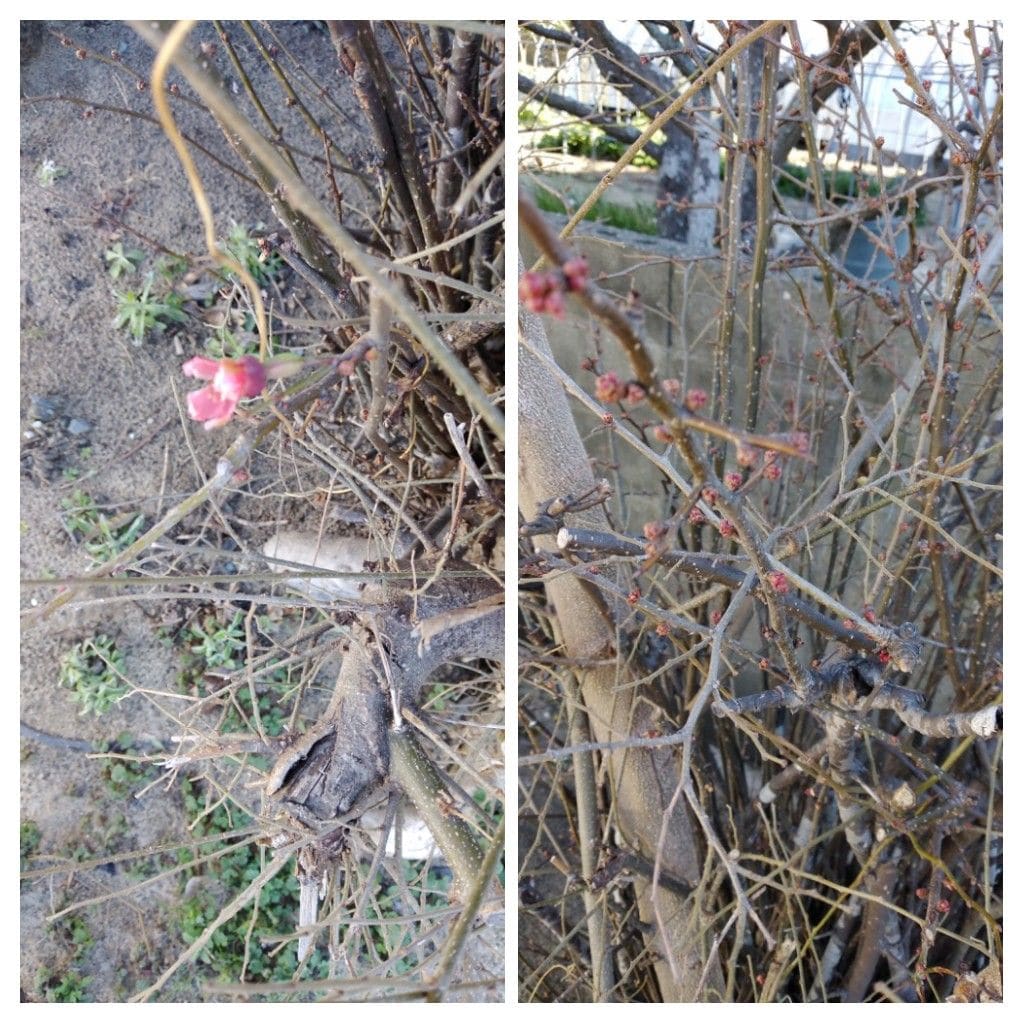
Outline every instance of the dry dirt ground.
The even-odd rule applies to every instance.
[[[112,291],[141,285],[141,273],[113,282],[103,253],[116,244],[146,253],[141,270],[153,267],[163,247],[193,257],[205,251],[195,204],[172,148],[155,123],[106,110],[103,106],[153,113],[145,83],[153,53],[120,23],[82,22],[22,31],[20,169],[21,197],[21,578],[73,577],[90,566],[81,542],[70,536],[65,503],[85,491],[111,520],[143,514],[147,526],[203,482],[231,438],[197,429],[184,415],[182,360],[200,351],[210,332],[190,308],[188,322],[164,335],[149,334],[140,346],[112,325],[118,303]],[[119,785],[109,779],[111,762],[84,752],[120,736],[120,748],[147,753],[166,748],[174,727],[165,697],[181,668],[178,651],[161,643],[160,627],[176,629],[193,610],[156,601],[116,600],[93,591],[87,600],[24,626],[21,644],[21,829],[24,879],[21,884],[21,1000],[124,1001],[152,982],[183,948],[180,902],[213,883],[200,872],[187,885],[180,874],[148,887],[123,891],[147,874],[145,859],[130,854],[165,844],[174,858],[189,824],[179,779],[146,786],[158,773]],[[60,682],[60,660],[76,643],[99,634],[115,637],[133,693],[102,715],[84,714]],[[202,156],[198,164],[222,236],[235,223],[248,227],[276,224],[261,197]],[[335,59],[325,32],[302,23],[279,23],[280,36],[325,75],[334,75]],[[239,506],[246,540],[258,545],[292,511],[284,498],[277,505]],[[223,153],[217,128],[199,109],[177,104],[181,130]],[[178,972],[158,999],[200,1000],[204,969],[193,965]],[[29,614],[55,595],[54,586],[22,586],[22,611]],[[50,916],[70,904],[97,901],[56,922]],[[361,145],[355,120],[335,140]],[[268,71],[256,80],[264,95],[276,92]],[[208,23],[195,32],[192,43],[214,40]],[[100,864],[69,873],[66,866],[77,861]],[[501,975],[500,945],[488,967]],[[238,571],[227,557],[213,571]],[[76,46],[102,58],[76,59]],[[61,32],[75,45],[60,45]]]

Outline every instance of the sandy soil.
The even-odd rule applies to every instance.
[[[102,111],[85,120],[81,105],[55,101],[23,104],[21,132],[22,234],[22,357],[21,398],[23,465],[21,494],[22,576],[33,578],[80,573],[87,565],[62,526],[61,503],[80,487],[111,505],[158,511],[153,497],[194,486],[195,476],[170,381],[178,376],[181,358],[164,339],[135,348],[112,325],[116,303],[102,254],[118,234],[127,245],[144,246],[122,229],[101,222],[102,211],[114,208],[142,233],[184,252],[202,251],[194,205],[172,153],[156,126]],[[84,917],[95,943],[80,963],[72,965],[75,948],[55,935],[45,916],[71,902],[118,888],[117,867],[22,886],[22,998],[41,999],[38,975],[43,967],[88,978],[88,999],[122,999],[163,960],[171,927],[168,906],[177,893],[173,883],[107,904]],[[169,734],[167,719],[153,704],[133,697],[101,717],[82,715],[58,681],[60,656],[82,639],[100,631],[116,636],[129,676],[148,688],[165,688],[175,665],[156,644],[154,628],[141,604],[67,612],[23,631],[21,721],[56,737],[99,742],[127,732],[139,743],[162,742]],[[64,857],[81,847],[88,855],[137,849],[181,835],[185,824],[180,802],[155,789],[141,799],[110,799],[103,786],[101,763],[57,743],[22,740],[21,820],[39,827],[39,852]],[[23,96],[61,95],[144,111],[150,104],[132,87],[132,76],[92,60],[82,61],[48,33],[41,34],[38,53],[22,65]],[[150,54],[126,26],[94,24],[66,26],[77,42],[98,53],[122,52],[126,65],[147,68]],[[202,169],[220,217],[249,222],[266,215],[208,165]],[[52,596],[52,589],[26,588],[23,603],[34,606]],[[63,173],[48,187],[40,180],[40,167],[49,159]],[[89,426],[81,436],[67,430],[74,419]]]
[[[79,488],[104,505],[108,515],[142,512],[148,525],[203,481],[230,439],[200,430],[183,417],[182,360],[200,351],[209,332],[195,318],[167,336],[151,335],[138,347],[112,325],[117,303],[103,253],[115,242],[144,251],[151,267],[162,246],[192,257],[205,251],[195,206],[176,157],[156,124],[101,109],[103,105],[153,113],[145,81],[152,55],[127,26],[86,21],[22,35],[21,186],[21,575],[28,580],[79,574],[89,566],[80,544],[71,542],[61,506]],[[102,777],[104,763],[75,748],[128,734],[135,748],[165,747],[174,728],[165,701],[144,694],[170,690],[178,667],[176,655],[161,644],[157,631],[168,608],[160,603],[96,599],[25,627],[22,637],[21,721],[35,731],[21,745],[21,829],[39,829],[29,872],[75,859],[112,857],[164,843],[179,844],[187,823],[178,787],[153,786],[140,797],[111,794]],[[150,983],[183,947],[173,911],[183,884],[174,878],[77,912],[93,941],[86,949],[48,916],[72,903],[124,889],[139,861],[131,857],[86,870],[28,879],[21,885],[22,1000],[46,999],[40,971],[82,976],[86,1000],[124,1000]],[[59,682],[60,657],[81,639],[99,633],[115,636],[136,692],[102,716],[82,715]],[[261,197],[208,159],[199,158],[200,171],[222,235],[232,224],[277,226]],[[335,59],[326,34],[299,23],[279,23],[281,36],[324,74],[334,74]],[[225,150],[216,127],[200,110],[177,104],[180,128],[221,153]],[[288,503],[255,509],[246,540],[260,544]],[[200,972],[185,969],[164,992],[161,999],[198,999]],[[52,585],[22,587],[22,610],[37,608],[55,594]],[[276,93],[268,72],[256,81],[264,96]],[[194,34],[195,44],[214,39],[208,24]],[[76,59],[75,45],[105,59]],[[231,68],[220,53],[217,66],[230,78]],[[56,35],[66,32],[75,46],[62,46]]]

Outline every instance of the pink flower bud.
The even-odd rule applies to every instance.
[[[724,477],[724,483],[728,490],[732,491],[736,491],[742,486],[743,478],[741,474],[737,472],[727,472]]]
[[[749,445],[741,444],[737,447],[736,458],[738,465],[744,468],[753,468],[757,463],[759,456],[757,449]]]
[[[584,290],[588,275],[588,266],[586,258],[582,256],[577,256],[563,264],[562,269],[569,292],[580,292]]]
[[[519,284],[519,299],[531,311],[539,313],[543,311],[544,302],[547,292],[546,275],[533,271],[527,271],[521,276]]]
[[[805,454],[809,453],[810,443],[809,435],[805,432],[796,432],[791,435],[791,440],[794,445],[801,454]]]
[[[768,574],[769,581],[774,591],[779,594],[786,594],[789,589],[788,579],[784,573],[780,571],[774,571]]]
[[[543,311],[558,319],[563,319],[565,314],[565,308],[564,297],[561,291],[553,288],[547,295],[544,302]]]
[[[699,388],[692,388],[687,391],[685,402],[687,408],[692,412],[697,412],[707,404],[708,398],[707,392],[703,389]]]
[[[527,271],[523,274],[519,283],[519,297],[525,307],[536,313],[547,313],[560,319],[564,316],[564,299],[562,294],[563,280],[561,275],[548,272]]]
[[[620,401],[626,396],[626,388],[614,370],[596,377],[594,396],[600,401],[608,403]]]
[[[668,531],[667,525],[660,521],[651,521],[644,524],[643,531],[644,535],[648,540],[653,541],[657,540],[664,536]]]
[[[718,525],[719,533],[724,537],[731,537],[736,535],[737,531],[735,526],[729,519],[721,519]]]

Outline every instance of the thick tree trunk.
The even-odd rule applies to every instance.
[[[712,163],[694,135],[674,123],[665,126],[666,141],[663,145],[660,167],[658,171],[657,222],[659,236],[709,252],[713,246],[719,188],[717,152]],[[700,204],[701,209],[694,208],[694,204]]]
[[[659,235],[710,252],[716,228],[716,206],[719,194],[719,175],[716,139],[709,139],[710,133],[696,123],[676,119],[665,126],[666,141],[661,147],[658,177],[657,218]],[[579,21],[573,23],[577,33],[593,45],[593,54],[603,77],[639,110],[652,117],[665,107],[675,95],[676,83],[659,72],[653,64],[642,62],[636,53],[613,35],[603,21]]]
[[[551,357],[543,326],[537,317],[521,310],[519,359],[520,381],[520,507],[525,517],[532,520],[539,502],[569,493],[582,494],[595,485],[594,476],[564,393],[544,362]],[[609,658],[608,665],[576,671],[594,740],[604,742],[638,736],[655,726],[656,706],[622,674],[629,671],[626,663],[610,657],[618,640],[608,614],[615,615],[582,580],[566,573],[546,585],[568,658],[582,662]],[[716,963],[703,976],[711,938],[710,926],[699,904],[663,887],[656,893],[643,881],[635,883],[640,919],[653,924],[650,942],[657,955],[656,972],[665,1001],[714,1000],[724,985]],[[675,759],[669,748],[620,750],[609,753],[601,776],[611,781],[617,828],[625,843],[653,864],[661,830],[679,774]],[[681,801],[674,809],[660,861],[664,872],[695,887],[700,879],[701,863],[693,825]],[[601,529],[607,527],[598,508],[566,517],[574,526]],[[537,548],[554,549],[553,538],[536,538]]]
[[[694,123],[696,148],[693,173],[690,185],[690,195],[691,205],[686,240],[693,253],[711,253],[716,249],[718,230],[718,213],[722,190],[719,149],[720,142],[718,129],[710,120],[710,113],[707,121]],[[696,105],[701,108],[711,108],[711,90],[705,87],[698,95]]]

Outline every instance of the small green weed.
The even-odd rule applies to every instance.
[[[249,231],[243,226],[236,223],[232,227],[223,246],[250,274],[260,285],[268,282],[281,268],[283,261],[279,254],[272,252],[266,244],[261,245],[260,240],[251,236]]]
[[[226,326],[220,326],[215,329],[213,337],[207,340],[204,347],[207,354],[212,358],[218,359],[225,358],[237,359],[249,355],[259,355],[259,338],[250,334],[239,337]]]
[[[68,175],[68,169],[57,166],[52,159],[44,159],[37,171],[37,179],[42,187],[52,187],[56,181]]]
[[[488,833],[494,830],[504,815],[504,804],[500,799],[488,797],[483,789],[476,789],[473,793],[473,799],[482,813],[478,824]],[[504,887],[505,881],[505,874],[504,855],[499,861],[497,872],[497,878]]]
[[[249,719],[253,718],[252,695],[246,686],[238,690],[234,696],[239,708],[231,707],[228,711],[221,726],[221,731],[225,733],[254,732],[256,727]],[[258,704],[260,719],[264,732],[269,736],[278,736],[283,733],[287,719],[284,707],[279,703],[273,694],[265,692],[258,695]]]
[[[131,545],[141,535],[144,525],[144,517],[129,512],[111,520],[99,511],[93,498],[85,491],[77,490],[68,498],[62,499],[64,525],[74,540],[82,542],[87,553],[98,563],[107,561]]]
[[[234,672],[242,667],[248,654],[243,611],[234,611],[229,621],[223,611],[212,609],[186,626],[178,636],[165,638],[165,642],[181,651],[181,669],[178,675],[178,684],[182,692],[206,697],[210,691],[210,684],[205,675],[212,670]],[[288,715],[285,699],[294,689],[285,670],[275,670],[269,664],[254,682],[260,719],[266,735],[277,736],[283,732]],[[230,699],[225,702],[218,731],[225,733],[255,732],[252,692],[246,684],[235,688]],[[256,626],[265,630],[267,625],[265,618],[257,619]]]
[[[426,866],[424,862],[401,860],[405,884],[405,891],[382,872],[376,880],[381,889],[375,899],[381,918],[381,923],[368,929],[376,952],[382,959],[390,959],[398,949],[415,938],[415,927],[408,919],[412,909],[404,900],[406,894],[425,910],[443,909],[449,905],[452,880],[451,872],[443,866]],[[419,959],[414,952],[398,960],[396,972],[400,974],[409,972],[419,966]]]
[[[37,823],[29,818],[20,822],[20,855],[21,871],[26,870],[28,862],[38,851],[41,843],[41,832]]]
[[[447,683],[439,682],[431,685],[427,691],[422,705],[424,710],[434,712],[442,712],[447,710],[452,694],[452,686]]]
[[[81,862],[116,853],[130,844],[133,828],[122,811],[113,809],[109,802],[101,802],[89,810],[78,822],[76,830],[60,848],[61,855],[75,861]]]
[[[104,256],[108,265],[108,272],[112,279],[116,280],[123,274],[130,274],[134,272],[143,259],[145,255],[142,251],[135,249],[124,250],[122,242],[118,242],[104,252]]]
[[[87,989],[91,978],[80,974],[73,966],[78,965],[94,944],[94,938],[85,920],[80,916],[68,915],[48,925],[47,932],[50,939],[50,954],[47,964],[39,967],[35,977],[35,988],[37,993],[49,1002],[82,1002],[88,1000]]]
[[[245,981],[289,981],[298,967],[296,943],[290,943],[274,957],[261,942],[262,935],[278,935],[292,931],[298,925],[299,889],[295,874],[286,870],[275,877],[261,890],[255,922],[251,911],[240,913],[216,931],[198,959],[209,967],[219,980],[239,980],[245,964]],[[254,843],[233,850],[211,862],[210,868],[230,898],[245,888],[265,866],[266,849]],[[205,806],[197,785],[187,779],[181,788],[189,818],[198,819],[192,832],[202,839],[245,826],[251,820],[246,814],[223,803],[203,817]],[[178,910],[182,937],[188,943],[194,942],[217,916],[225,901],[201,890],[197,895],[183,901]],[[305,970],[306,977],[326,978],[328,965],[326,955],[316,952]],[[183,847],[179,852],[179,861],[184,864],[192,859],[193,851]],[[204,852],[210,852],[211,846],[204,844]]]
[[[189,264],[187,260],[177,255],[165,254],[157,260],[154,270],[155,274],[166,282],[173,285],[187,272]]]
[[[484,817],[493,825],[497,824],[504,812],[503,802],[499,799],[495,798],[489,798],[483,789],[478,788],[473,791],[473,799],[476,804],[483,813]]]
[[[75,959],[81,958],[94,944],[94,939],[85,921],[79,917],[70,915],[59,919],[51,926],[51,931],[58,939],[72,947]]]
[[[217,930],[198,958],[221,980],[240,980],[244,963],[246,981],[290,980],[297,968],[296,944],[290,943],[274,956],[264,949],[261,936],[291,933],[298,921],[298,884],[293,873],[286,870],[270,881],[260,894],[255,920],[250,907]],[[365,930],[373,951],[364,947],[357,955],[359,962],[388,959],[415,939],[415,927],[410,918],[418,911],[446,908],[450,902],[451,872],[442,866],[428,866],[420,862],[402,861],[404,888],[384,870],[368,883],[376,890],[372,901],[381,922]],[[215,894],[204,890],[182,902],[177,911],[183,939],[192,943],[216,917],[225,902],[242,890],[266,866],[266,849],[252,843],[226,853],[203,870],[214,873],[224,891]],[[187,815],[196,822],[192,833],[205,840],[227,831],[244,827],[250,820],[247,815],[225,802],[218,802],[208,813],[198,785],[186,779],[181,787]],[[323,978],[327,975],[328,961],[322,950],[315,950],[303,973],[306,978]],[[396,973],[404,973],[418,966],[418,953],[412,952],[397,963]],[[195,850],[183,847],[178,851],[179,863],[190,863]],[[203,851],[210,852],[210,844],[203,842]]]
[[[148,781],[152,776],[152,772],[131,762],[117,759],[111,759],[104,764],[103,774],[106,791],[115,798],[127,798]]]
[[[141,753],[132,747],[132,738],[130,734],[123,733],[115,740],[118,753],[103,760],[101,772],[107,794],[117,799],[129,798],[156,776],[157,770],[151,763],[141,760]],[[110,746],[105,744],[100,752],[107,752]]]
[[[193,623],[188,627],[186,641],[189,651],[203,662],[204,668],[237,668],[241,666],[241,656],[246,644],[243,615],[242,611],[236,611],[229,623],[224,623],[215,611],[204,616],[199,623]]]
[[[35,979],[36,993],[46,999],[47,1002],[71,1003],[83,1002],[87,1000],[87,987],[92,978],[82,976],[76,971],[72,970],[60,975],[44,964],[38,968]]]
[[[130,291],[114,293],[119,303],[113,326],[118,329],[127,329],[135,344],[141,344],[148,331],[163,333],[171,323],[183,323],[188,320],[183,310],[184,297],[172,291],[161,297],[153,296],[154,273],[148,273],[145,278],[141,292]]]
[[[60,682],[62,686],[71,690],[72,699],[81,705],[80,715],[90,712],[96,715],[103,714],[128,693],[130,688],[123,679],[123,656],[111,639],[103,634],[82,641],[63,657],[60,664]]]

